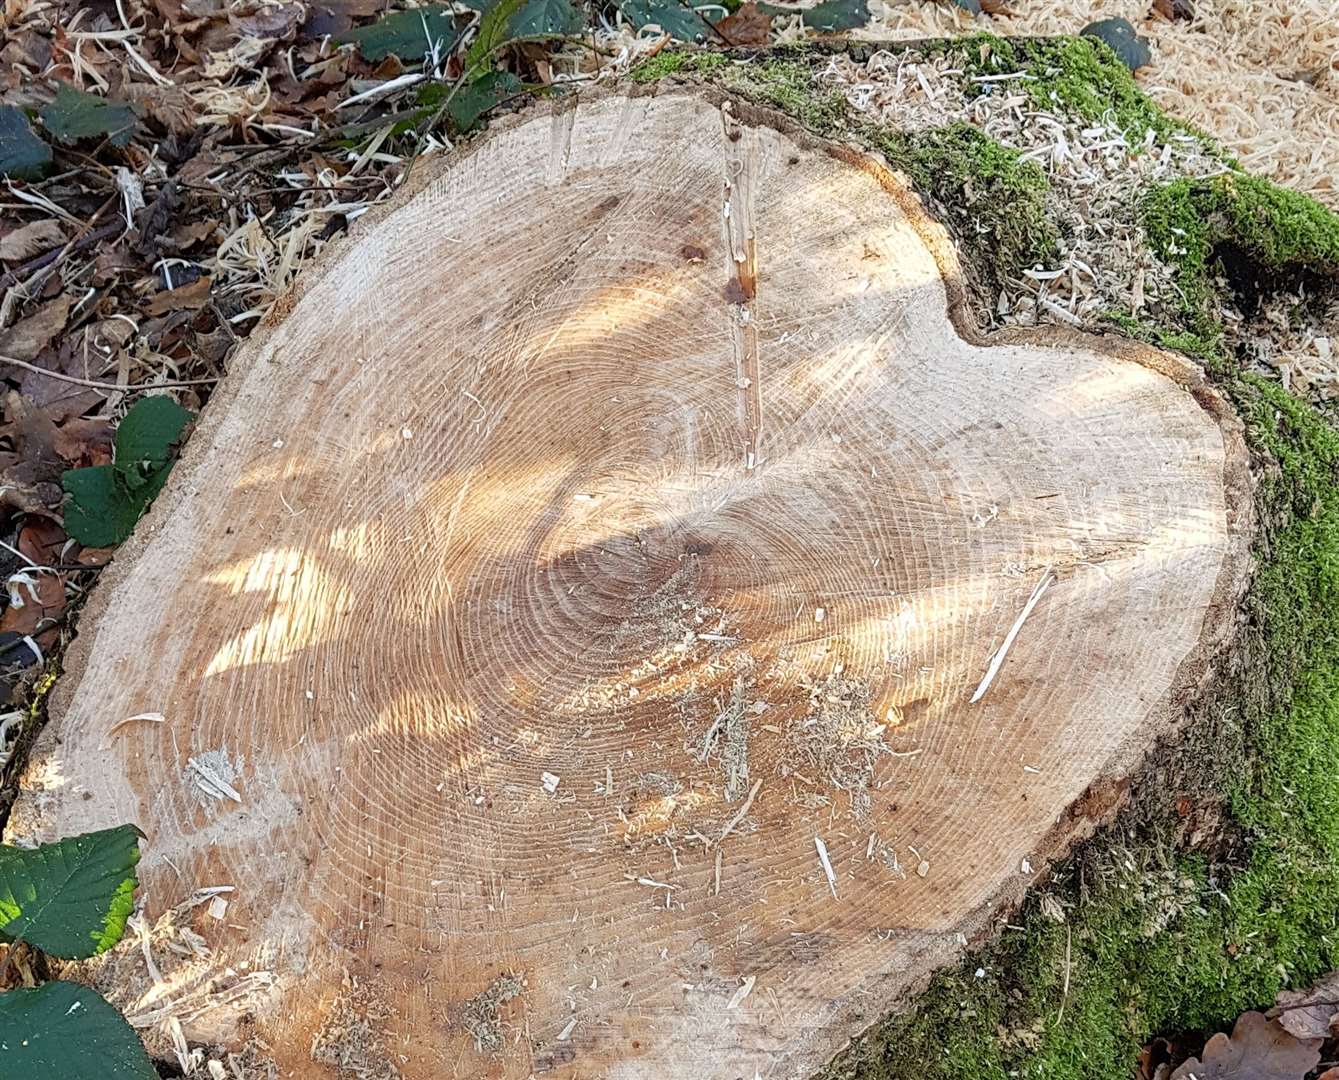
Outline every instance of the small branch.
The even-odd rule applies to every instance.
[[[221,381],[221,377],[212,377],[199,379],[156,382],[144,382],[124,385],[110,382],[86,379],[48,370],[36,365],[4,355],[0,355],[0,363],[7,364],[59,381],[90,388],[121,392],[127,392],[154,389],[180,388],[215,384]]]

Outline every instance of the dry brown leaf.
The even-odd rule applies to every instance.
[[[25,558],[41,566],[59,566],[62,562],[62,552],[69,541],[68,536],[60,525],[46,517],[32,516],[26,519],[18,533],[15,546]]]
[[[242,16],[230,16],[230,20],[235,28],[244,36],[254,38],[285,39],[291,37],[305,17],[306,13],[302,3],[287,3],[282,5],[261,7],[251,14]]]
[[[1169,21],[1178,19],[1187,20],[1194,19],[1194,8],[1192,0],[1153,0],[1153,11]]]
[[[1275,1021],[1258,1012],[1248,1011],[1239,1016],[1230,1037],[1221,1033],[1213,1035],[1206,1044],[1201,1057],[1188,1059],[1171,1074],[1173,1080],[1302,1080],[1320,1059],[1320,1039],[1297,1039]]]
[[[145,309],[147,315],[156,316],[179,310],[194,310],[204,307],[210,299],[211,277],[203,276],[181,287],[161,291],[153,295],[148,302]]]
[[[46,304],[32,315],[19,321],[9,329],[0,333],[0,355],[32,363],[65,326],[71,304],[70,298],[63,294]]]
[[[763,12],[753,0],[747,0],[735,12],[716,24],[716,28],[732,45],[765,45],[769,43],[772,16]]]
[[[73,418],[58,427],[52,443],[53,449],[72,467],[85,467],[111,463],[114,437],[114,426],[107,418]]]
[[[116,550],[113,546],[103,548],[84,548],[74,560],[79,565],[89,567],[100,567],[109,563]]]
[[[10,589],[11,603],[0,616],[0,633],[10,632],[33,637],[41,648],[47,649],[54,643],[57,631],[52,622],[63,613],[65,606],[65,574],[58,572],[30,571],[20,580],[11,579]]]
[[[0,237],[0,261],[19,262],[44,253],[63,244],[66,238],[63,230],[57,219],[45,219],[22,226]]]
[[[1334,1023],[1339,1017],[1339,970],[1325,976],[1305,991],[1282,990],[1276,997],[1276,1004],[1266,1015],[1276,1020],[1287,1031],[1298,1039],[1324,1039],[1331,1035]]]

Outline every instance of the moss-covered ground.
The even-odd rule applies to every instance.
[[[1026,90],[1036,101],[1087,117],[1114,116],[1135,142],[1147,133],[1200,139],[1224,161],[1224,175],[1205,180],[1179,180],[1148,194],[1142,208],[1150,244],[1174,268],[1183,302],[1145,322],[1113,315],[1112,329],[1185,351],[1204,364],[1243,417],[1259,480],[1257,568],[1244,606],[1239,637],[1211,693],[1197,705],[1178,743],[1163,747],[1134,782],[1130,804],[1118,820],[1073,855],[990,942],[955,968],[941,972],[912,1004],[881,1024],[827,1070],[831,1080],[986,1080],[1011,1077],[1110,1078],[1130,1075],[1140,1045],[1153,1035],[1225,1029],[1243,1009],[1268,1005],[1280,988],[1301,986],[1339,964],[1339,434],[1315,408],[1240,365],[1217,317],[1249,267],[1251,289],[1291,275],[1339,278],[1339,216],[1304,197],[1243,173],[1204,136],[1162,113],[1103,46],[1083,40],[1009,41],[982,36],[929,46],[958,49],[966,72],[1026,71]],[[965,264],[986,278],[1043,257],[1056,236],[1045,210],[1045,177],[1007,149],[962,125],[912,136],[872,128],[851,118],[839,96],[817,84],[805,55],[766,53],[742,63],[677,53],[660,57],[638,75],[646,81],[675,74],[704,78],[791,114],[820,134],[861,139],[902,167],[960,240]]]

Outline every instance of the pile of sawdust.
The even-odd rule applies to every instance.
[[[1339,207],[1339,15],[1332,0],[1194,0],[1194,19],[1168,21],[1152,13],[1152,0],[1020,0],[1009,5],[1008,14],[973,17],[953,4],[906,0],[870,0],[871,22],[851,36],[869,39],[908,39],[987,31],[1004,36],[1076,34],[1092,20],[1124,16],[1150,41],[1154,61],[1138,73],[1138,82],[1163,108],[1213,134],[1236,156],[1244,167]]]
[[[313,1039],[310,1056],[313,1061],[334,1067],[340,1077],[349,1080],[396,1080],[401,1075],[387,1051],[384,1024],[391,1016],[389,1009],[370,995],[353,979],[346,982],[345,992],[335,1000],[322,1026]]]
[[[888,750],[883,740],[885,725],[876,718],[872,710],[872,690],[866,681],[847,675],[839,666],[826,677],[805,685],[809,698],[805,714],[790,730],[790,740],[802,768],[793,769],[783,763],[782,772],[802,776],[806,769],[816,773],[822,782],[849,795],[853,812],[862,817],[870,808],[870,791],[877,759]]]
[[[461,1024],[473,1038],[477,1049],[481,1051],[496,1052],[503,1046],[500,1012],[501,1006],[513,1000],[521,994],[524,983],[518,975],[508,974],[499,977],[486,989],[465,1003],[462,1009]]]

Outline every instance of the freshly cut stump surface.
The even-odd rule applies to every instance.
[[[194,913],[221,981],[182,1008],[188,1034],[262,1048],[287,1076],[718,1078],[802,1076],[958,952],[1070,842],[1113,806],[1122,777],[1179,718],[1229,629],[1247,541],[1244,455],[1235,423],[1188,363],[1150,351],[1055,331],[983,344],[969,339],[952,250],[899,180],[877,164],[706,92],[603,96],[505,121],[323,257],[279,322],[247,344],[156,507],[96,591],[9,833],[30,840],[133,820],[148,832],[142,873],[151,917],[204,886],[235,885],[223,918]],[[167,721],[112,726],[151,711]]]

